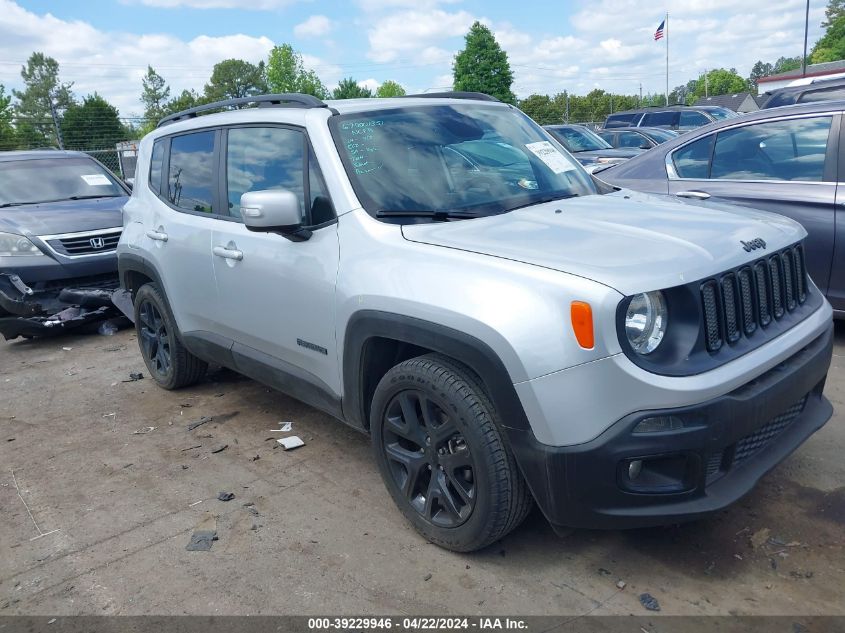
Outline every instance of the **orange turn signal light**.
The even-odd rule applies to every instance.
[[[580,346],[585,349],[593,349],[594,345],[594,334],[592,312],[590,304],[582,301],[573,301],[571,304],[571,318],[573,330],[576,338]]]

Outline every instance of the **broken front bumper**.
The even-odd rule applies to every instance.
[[[47,336],[112,319],[125,323],[126,318],[132,319],[131,299],[125,291],[120,290],[117,278],[112,276],[68,281],[66,286],[59,286],[37,289],[30,288],[15,275],[0,272],[0,332],[7,341],[21,336],[28,337]]]

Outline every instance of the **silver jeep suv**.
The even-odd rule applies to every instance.
[[[209,363],[224,365],[314,406],[371,436],[374,456],[389,492],[406,518],[432,543],[463,552],[485,547],[516,527],[536,502],[553,526],[603,528],[647,526],[700,517],[734,502],[829,419],[833,409],[822,393],[832,351],[832,309],[804,271],[803,227],[780,216],[738,208],[638,194],[597,184],[555,140],[517,109],[483,95],[450,93],[403,98],[324,102],[306,95],[270,95],[201,106],[167,118],[140,143],[136,184],[124,211],[124,229],[118,248],[121,282],[133,294],[140,351],[155,381],[168,390],[200,381]],[[225,106],[261,105],[220,112]]]

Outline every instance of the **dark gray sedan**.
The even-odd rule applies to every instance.
[[[808,232],[805,257],[808,270],[816,284],[827,296],[840,318],[845,316],[845,191],[837,190],[845,174],[845,143],[840,143],[840,130],[845,131],[842,121],[845,101],[833,101],[763,110],[743,116],[710,124],[659,146],[638,157],[602,171],[599,177],[612,185],[651,193],[668,194],[701,201],[705,205],[711,200],[726,201],[781,214],[801,222]]]

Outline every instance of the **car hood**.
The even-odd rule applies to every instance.
[[[691,202],[623,190],[606,195],[593,195],[541,204],[490,217],[441,223],[404,225],[403,236],[410,241],[457,249],[518,261],[588,278],[607,285],[626,295],[685,284],[743,264],[803,238],[807,232],[797,223],[781,216],[724,204]],[[766,249],[746,252],[740,240],[747,242],[760,237],[766,242]]]
[[[11,207],[0,209],[0,231],[33,236],[81,232],[122,226],[122,208],[129,198],[125,196],[108,198],[64,201]]]

